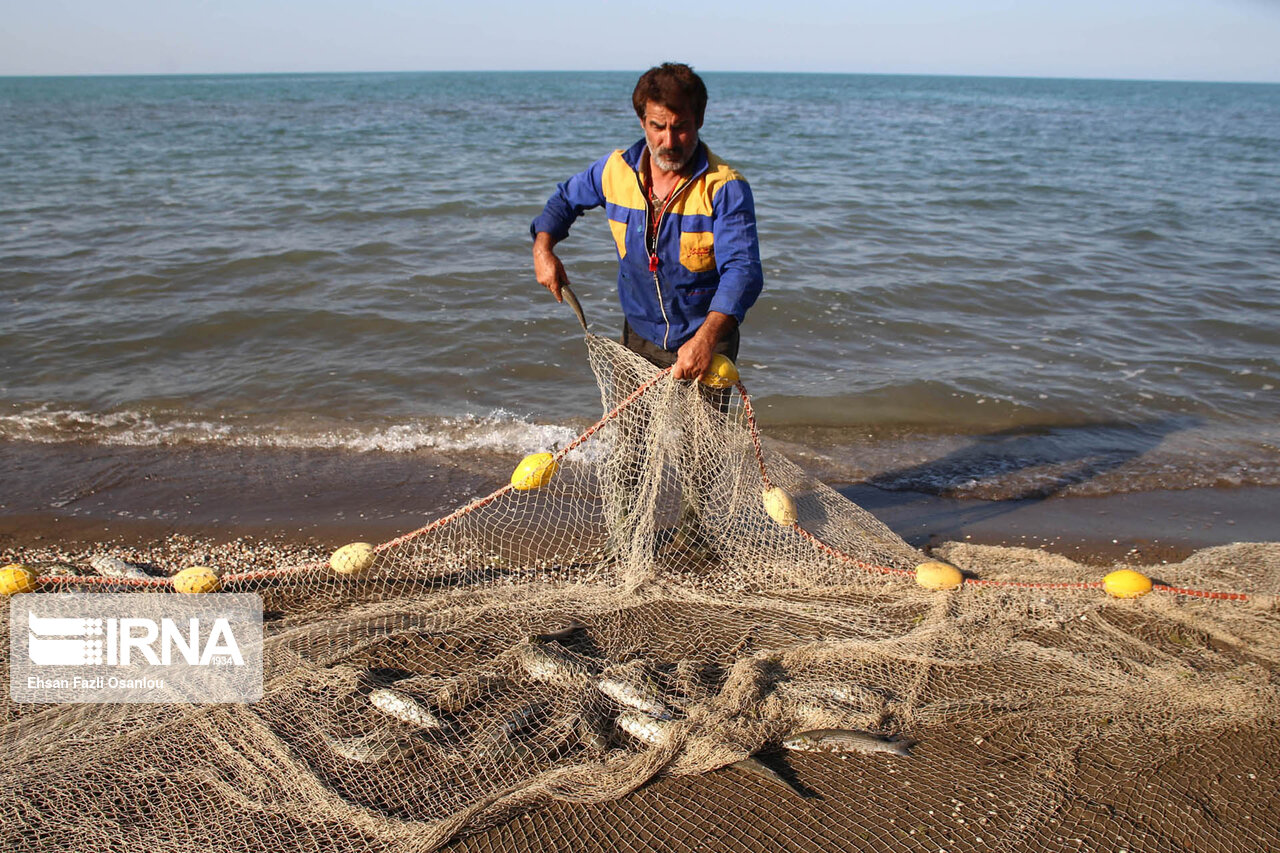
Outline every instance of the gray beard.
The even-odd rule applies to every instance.
[[[678,161],[671,158],[672,149],[654,149],[649,146],[650,160],[660,170],[666,172],[679,172],[689,163],[697,146],[696,140],[689,148],[684,157]]]

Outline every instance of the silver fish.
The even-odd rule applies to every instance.
[[[391,689],[379,688],[369,693],[369,701],[374,707],[397,720],[413,725],[425,728],[442,728],[442,723],[424,705],[408,695]]]
[[[570,683],[590,675],[587,667],[564,652],[536,643],[525,642],[518,645],[515,650],[516,659],[529,677],[535,681],[547,683]]]
[[[516,710],[504,718],[503,726],[491,736],[479,744],[476,753],[491,761],[506,761],[516,763],[538,763],[544,765],[557,759],[580,741],[576,719],[569,717],[551,722],[534,731],[530,731],[531,727],[541,724],[550,712],[552,703],[535,703]]]
[[[804,699],[789,700],[786,707],[793,717],[802,724],[812,726],[830,725],[842,716],[839,710],[815,701]]]
[[[139,565],[114,557],[100,555],[90,559],[89,564],[99,575],[105,577],[129,579],[152,579],[156,577],[149,573]]]
[[[360,763],[370,763],[380,761],[401,750],[401,744],[396,738],[384,732],[376,732],[368,735],[349,738],[334,738],[326,734],[324,736],[328,745],[333,752],[345,759]]]
[[[498,740],[482,746],[476,754],[488,763],[497,761],[507,765],[528,764],[545,764],[548,758],[540,749],[523,741],[517,740]]]
[[[663,702],[657,691],[650,685],[614,676],[606,676],[596,681],[596,687],[606,696],[626,707],[634,709],[660,720],[672,720],[672,714]]]
[[[856,752],[865,754],[884,753],[905,757],[910,755],[909,748],[911,744],[907,741],[892,740],[872,733],[846,729],[814,729],[793,734],[783,740],[782,746],[789,750],[840,753],[851,753]]]
[[[749,757],[727,766],[731,769],[755,775],[773,783],[784,787],[791,792],[803,798],[807,798],[806,792],[799,788],[767,764],[753,757]]]
[[[649,715],[636,710],[624,710],[617,718],[617,726],[628,734],[640,741],[657,746],[666,746],[671,742],[674,727],[671,722],[657,719]]]
[[[830,728],[869,727],[873,728],[879,724],[883,709],[869,710],[832,698],[826,691],[823,695],[796,692],[789,689],[776,691],[775,695],[785,714],[793,720],[801,730]]]

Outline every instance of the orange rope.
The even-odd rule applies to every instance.
[[[993,580],[973,578],[964,578],[963,584],[974,586],[989,586],[1025,589],[1048,590],[1078,590],[1103,589],[1105,585],[1101,582],[1042,582],[1030,581],[1026,582]]]
[[[172,587],[172,580],[168,578],[145,579],[141,578],[116,578],[96,576],[79,577],[59,575],[57,576],[41,576],[36,579],[37,585],[54,587],[76,585],[80,584],[130,586],[159,588]]]
[[[755,418],[754,411],[745,387],[741,381],[734,384],[741,396],[752,440],[764,487],[766,490],[772,487],[766,469],[761,440]]]
[[[817,549],[833,557],[867,571],[882,574],[890,574],[902,576],[913,576],[914,572],[909,570],[883,566],[859,560],[823,542],[811,533],[797,524],[792,524],[792,529],[812,542]]]
[[[285,575],[300,574],[320,569],[327,565],[327,561],[323,560],[297,566],[274,569],[265,569],[242,573],[233,573],[222,576],[223,583],[229,583],[244,582]]]
[[[823,542],[795,522],[790,528],[810,540],[817,549],[832,557],[867,571],[884,574],[912,575],[912,571],[882,566],[859,560]],[[739,381],[735,385],[742,399],[752,441],[763,484],[765,489],[772,488],[763,454],[762,443],[750,398],[743,383]]]
[[[1187,596],[1204,598],[1216,600],[1249,601],[1249,594],[1231,592],[1199,590],[1188,588],[1183,588],[1160,584],[1154,584],[1152,590]]]

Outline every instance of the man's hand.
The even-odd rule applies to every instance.
[[[558,302],[562,302],[561,288],[569,284],[563,264],[553,250],[555,243],[550,234],[540,231],[536,236],[533,248],[534,269],[537,282],[547,288]]]
[[[677,359],[671,375],[676,379],[696,380],[704,374],[710,365],[715,346],[725,334],[736,326],[736,319],[730,315],[711,311],[694,336],[681,346],[677,352]]]

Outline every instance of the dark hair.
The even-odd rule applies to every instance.
[[[702,126],[707,100],[707,90],[701,78],[686,64],[668,62],[648,70],[639,79],[633,92],[633,106],[638,117],[643,121],[647,102],[654,102],[672,111],[678,111],[688,108],[693,110],[698,128]]]

